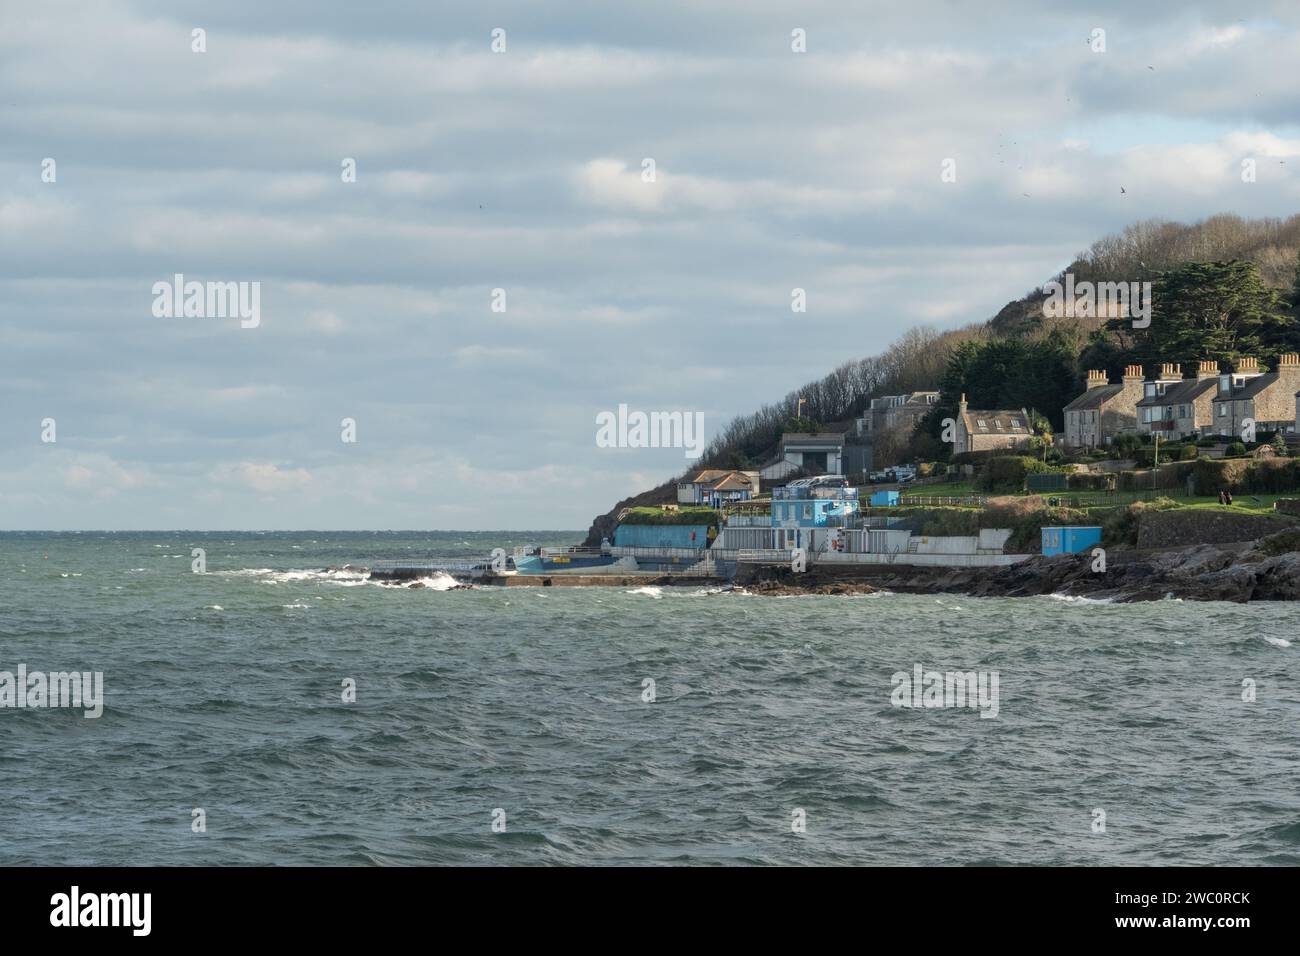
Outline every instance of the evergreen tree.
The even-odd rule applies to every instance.
[[[1272,356],[1291,351],[1300,351],[1300,322],[1295,314],[1287,312],[1277,292],[1265,285],[1253,263],[1237,260],[1222,262],[1192,262],[1160,274],[1152,290],[1153,307],[1149,328],[1134,329],[1129,318],[1115,318],[1107,321],[1107,329],[1116,334],[1132,360],[1149,366],[1163,362],[1193,363],[1204,358],[1230,363],[1243,356]]]

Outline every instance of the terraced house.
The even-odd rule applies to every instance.
[[[1137,404],[1143,396],[1143,368],[1139,364],[1126,367],[1125,373],[1118,384],[1109,383],[1105,372],[1100,370],[1088,370],[1085,391],[1064,408],[1064,444],[1071,448],[1095,448],[1110,443],[1118,433],[1137,431]]]
[[[1255,358],[1242,358],[1233,372],[1219,375],[1217,391],[1213,399],[1213,422],[1210,433],[1248,439],[1251,426],[1256,433],[1275,431],[1290,435],[1295,429],[1295,396],[1300,387],[1300,355],[1291,353],[1280,356],[1276,372],[1262,372]]]
[[[1214,413],[1212,404],[1218,390],[1219,368],[1215,361],[1201,361],[1195,378],[1183,379],[1180,364],[1163,364],[1160,376],[1152,382],[1145,383],[1143,398],[1137,403],[1139,432],[1148,438],[1159,435],[1162,441],[1214,434],[1212,422]]]

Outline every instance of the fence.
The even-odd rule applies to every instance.
[[[769,514],[750,515],[730,514],[725,519],[724,528],[766,528],[771,526],[771,519]]]
[[[900,498],[899,507],[936,505],[959,506],[982,506],[987,504],[988,496],[981,495],[947,496],[908,495]]]
[[[1061,492],[1044,496],[1049,506],[1060,506],[1080,508],[1109,507],[1117,507],[1142,501],[1150,501],[1157,498],[1184,498],[1188,496],[1185,486],[1129,491],[1097,491]]]

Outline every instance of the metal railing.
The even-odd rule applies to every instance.
[[[786,486],[772,488],[772,500],[803,500],[826,499],[834,500],[855,499],[860,495],[857,488],[851,487],[839,488],[822,486],[814,487],[805,486],[793,487]]]
[[[950,496],[907,495],[899,497],[899,507],[935,505],[962,506],[979,506],[986,505],[988,501],[988,496],[980,495]]]
[[[772,563],[785,564],[791,560],[791,551],[784,549],[743,549],[738,552],[737,561],[745,563]]]
[[[726,517],[724,528],[739,528],[770,527],[771,518],[769,514],[755,515],[747,515],[733,514]]]
[[[384,560],[368,562],[367,569],[371,572],[378,572],[382,573],[399,571],[462,572],[481,571],[490,568],[490,560],[485,560],[479,562],[444,560],[421,561],[417,560]]]

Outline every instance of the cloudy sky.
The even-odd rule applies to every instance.
[[[597,448],[595,415],[617,408],[702,411],[707,432],[849,359],[875,353],[912,325],[954,326],[982,319],[1049,277],[1095,239],[1142,217],[1194,220],[1220,212],[1284,217],[1300,210],[1300,8],[1293,1],[1212,5],[1182,2],[1008,3],[676,2],[367,3],[0,0],[0,529],[499,529],[582,528],[617,500],[684,469],[682,450]],[[152,284],[178,273],[200,282],[261,282],[261,321],[154,316]],[[1241,159],[1257,158],[1257,182],[1241,182]],[[790,312],[794,287],[807,289],[807,313]],[[342,419],[356,420],[356,442],[341,441]],[[806,30],[806,53],[791,51],[793,29]],[[193,52],[193,29],[206,30],[206,53]],[[506,312],[491,310],[495,288],[506,289]],[[1105,53],[1089,44],[1094,28],[1105,29]],[[356,182],[343,182],[344,159],[356,160]],[[491,50],[493,29],[505,30],[505,52]],[[43,420],[54,419],[56,441],[42,441]],[[642,181],[644,159],[655,160],[655,182]],[[956,182],[940,178],[947,158],[955,160]]]

